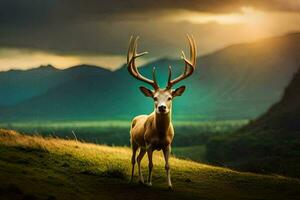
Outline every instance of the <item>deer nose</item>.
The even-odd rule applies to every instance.
[[[160,105],[158,108],[159,111],[161,112],[165,112],[166,110],[166,106],[164,105]]]

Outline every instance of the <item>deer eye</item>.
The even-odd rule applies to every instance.
[[[156,97],[154,97],[154,101],[157,101],[159,99]]]
[[[172,100],[172,98],[170,97],[168,97],[168,101]]]

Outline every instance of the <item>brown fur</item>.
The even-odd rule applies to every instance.
[[[174,131],[173,126],[171,122],[169,114],[166,114],[166,116],[160,116],[154,112],[149,115],[141,115],[134,118],[132,122],[132,127],[130,131],[131,137],[131,143],[133,143],[138,146],[142,148],[146,148],[146,147],[151,145],[153,150],[160,150],[169,146],[172,142],[174,135]]]

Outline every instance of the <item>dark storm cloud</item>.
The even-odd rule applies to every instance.
[[[208,12],[219,13],[234,12],[238,11],[241,7],[250,6],[262,9],[284,11],[300,11],[300,3],[295,0],[216,0],[189,0],[185,1],[181,0],[165,0],[155,1],[147,0],[149,1],[141,0],[93,0],[2,0],[0,3],[0,12],[1,18],[7,20],[11,19],[24,20],[30,20],[37,21],[46,17],[50,20],[56,18],[60,18],[63,20],[67,20],[79,18],[95,18],[108,19],[114,15],[118,15],[124,17],[129,14],[138,14],[142,17],[144,14],[151,13],[154,17],[158,11],[168,11],[178,9],[182,9],[201,12]]]
[[[48,51],[61,54],[94,54],[98,53],[109,54],[123,54],[126,47],[129,36],[133,33],[138,33],[144,36],[148,42],[144,46],[163,51],[159,46],[163,45],[167,48],[173,47],[179,44],[177,41],[168,41],[169,33],[176,39],[182,38],[185,32],[188,32],[193,29],[203,32],[207,27],[194,26],[187,24],[170,23],[157,21],[155,24],[149,19],[154,19],[162,15],[166,12],[181,9],[202,12],[223,13],[234,12],[238,12],[242,6],[252,6],[262,9],[288,11],[299,11],[299,7],[296,7],[288,1],[280,0],[268,0],[264,1],[260,0],[225,0],[221,1],[203,0],[193,0],[189,1],[177,0],[148,1],[134,0],[111,0],[107,1],[101,0],[2,0],[0,3],[0,47],[9,47],[24,48]],[[150,39],[155,37],[156,43]],[[181,29],[183,25],[187,29]]]

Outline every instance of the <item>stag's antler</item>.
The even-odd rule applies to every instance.
[[[184,60],[185,64],[185,68],[183,74],[172,80],[171,79],[171,66],[169,66],[169,72],[168,83],[166,88],[169,89],[174,85],[184,79],[188,77],[194,72],[196,65],[196,59],[197,55],[196,46],[194,38],[187,35],[188,41],[189,41],[190,51],[190,60],[187,59],[183,51],[182,50],[182,54],[181,58]]]
[[[137,79],[147,83],[151,85],[154,89],[158,89],[159,87],[156,80],[155,72],[155,68],[153,66],[153,71],[152,76],[153,74],[153,80],[151,80],[147,78],[140,74],[135,64],[135,59],[144,55],[148,53],[149,52],[137,53],[137,42],[139,38],[137,35],[134,39],[132,35],[130,39],[129,47],[127,55],[127,68],[130,74]]]

